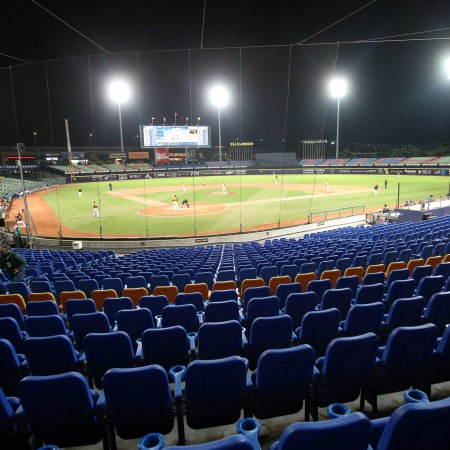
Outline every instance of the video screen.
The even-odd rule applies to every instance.
[[[141,143],[141,147],[144,148],[173,147],[200,147],[207,148],[211,147],[210,136],[210,126],[164,126],[140,125]]]

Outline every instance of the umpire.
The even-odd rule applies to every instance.
[[[6,273],[9,275],[10,281],[15,282],[23,281],[25,276],[25,269],[27,262],[25,258],[21,254],[14,252],[12,252],[9,245],[2,245],[0,248],[0,267],[2,270],[6,269]]]

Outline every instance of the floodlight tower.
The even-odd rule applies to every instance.
[[[212,104],[217,107],[218,113],[218,121],[219,143],[219,161],[222,161],[222,156],[221,133],[221,119],[220,112],[222,107],[226,106],[229,100],[229,94],[224,86],[217,85],[210,89],[210,99]]]
[[[340,98],[344,97],[347,91],[347,81],[341,78],[335,78],[330,83],[330,92],[332,97],[337,99],[337,120],[336,143],[336,159],[340,158],[339,157],[339,124],[340,102]]]
[[[120,133],[121,149],[121,153],[124,153],[123,136],[122,124],[121,109],[121,104],[125,102],[129,99],[130,95],[130,88],[128,84],[121,80],[115,80],[110,83],[109,88],[109,93],[112,100],[113,101],[118,104],[119,117]]]

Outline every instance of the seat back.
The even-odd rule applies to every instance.
[[[10,282],[6,283],[6,289],[9,295],[10,294],[17,294],[21,295],[23,299],[24,299],[27,303],[28,299],[29,290],[25,282]]]
[[[13,345],[8,339],[4,339],[0,337],[0,385],[5,394],[11,396],[17,396],[16,387],[19,381],[26,372],[27,365],[19,359],[19,357]]]
[[[91,299],[69,299],[66,304],[66,311],[67,319],[69,323],[73,315],[78,314],[92,313],[96,312],[96,307],[95,302]]]
[[[132,288],[128,288],[128,287],[123,289],[123,297],[129,297],[132,301],[135,308],[139,303],[141,298],[148,295],[148,292],[146,288],[142,287]]]
[[[324,310],[325,309],[334,308],[338,309],[341,315],[341,318],[345,319],[350,308],[353,295],[351,288],[343,288],[341,289],[329,289],[324,293],[322,301],[320,305],[320,309]]]
[[[116,320],[116,315],[119,311],[124,310],[132,310],[134,306],[132,300],[128,297],[121,297],[119,298],[113,297],[109,298],[106,298],[103,303],[103,310],[104,314],[108,317],[109,322],[112,328],[115,324]]]
[[[30,316],[57,315],[58,315],[59,311],[57,306],[55,302],[51,300],[44,300],[42,301],[36,301],[32,302],[30,301],[27,305],[27,314]]]
[[[179,292],[183,292],[186,285],[192,283],[192,281],[188,273],[177,273],[173,275],[172,280],[172,285],[173,285],[177,287]]]
[[[244,279],[241,284],[240,294],[242,298],[243,296],[244,298],[245,292],[248,288],[255,287],[261,287],[265,286],[264,280],[260,278],[250,278],[248,279]]]
[[[162,366],[167,371],[172,367],[176,365],[186,365],[188,360],[188,355],[189,351],[187,334],[185,329],[181,326],[177,325],[172,327],[162,328],[147,329],[142,335],[141,341],[142,345],[142,358],[146,364],[157,364]]]
[[[391,271],[387,277],[385,285],[386,289],[389,289],[390,286],[394,281],[399,280],[405,280],[409,278],[409,273],[408,269],[404,268],[405,269],[396,269]]]
[[[234,300],[224,300],[226,301],[214,302],[210,301],[207,305],[205,309],[204,322],[220,322],[232,320],[240,321],[239,308],[238,303]]]
[[[15,319],[20,327],[23,327],[25,319],[18,305],[14,303],[6,303],[4,304],[0,303],[0,318],[7,317],[9,317]]]
[[[441,292],[433,294],[433,295],[427,305],[426,309],[424,313],[424,317],[428,323],[429,322],[434,323],[439,329],[441,331],[445,329],[446,325],[450,323],[450,292]]]
[[[71,340],[66,335],[56,335],[44,337],[31,337],[25,340],[23,346],[23,351],[26,357],[30,371],[33,376],[41,376],[59,374],[74,371],[78,371],[78,355],[74,348]]]
[[[83,314],[77,314],[73,315],[70,322],[70,326],[73,331],[75,341],[77,348],[82,349],[85,336],[90,333],[110,333],[110,326],[108,318],[105,313],[98,312]]]
[[[286,300],[286,304],[284,309],[284,313],[290,316],[293,320],[293,324],[294,330],[300,326],[304,316],[307,312],[314,311],[317,301],[317,295],[313,292],[303,292],[301,293],[294,293],[289,295]]]
[[[162,310],[162,317],[161,326],[164,328],[179,325],[183,327],[187,333],[192,332],[197,332],[199,325],[199,320],[195,306],[191,304],[187,304],[183,305],[170,305],[166,307]]]
[[[267,350],[261,354],[258,361],[257,368],[253,376],[254,386],[258,393],[258,400],[252,411],[257,419],[263,419],[282,416],[295,413],[301,410],[313,373],[315,354],[313,349],[308,345],[301,345],[296,347]]]
[[[197,272],[194,277],[194,284],[198,284],[203,283],[207,285],[208,289],[208,290],[212,290],[213,285],[214,281],[213,274],[210,272]]]
[[[82,279],[78,281],[78,289],[83,292],[84,292],[87,298],[89,298],[92,296],[92,292],[99,289],[99,286],[96,280],[92,279]]]
[[[317,296],[317,302],[319,303],[322,301],[323,295],[327,290],[331,289],[331,282],[328,278],[323,280],[315,280],[311,281],[308,285],[307,292],[315,292]]]
[[[288,426],[281,435],[279,441],[271,446],[271,450],[322,450],[326,449],[341,450],[366,450],[368,446],[370,437],[370,421],[363,413],[357,412],[335,420],[328,420],[317,422],[301,422]]]
[[[213,285],[213,291],[233,290],[236,291],[237,287],[236,282],[233,280],[228,280],[226,281],[216,281]]]
[[[170,406],[171,402],[171,395],[168,377],[164,369],[156,365],[127,369],[121,368],[114,368],[106,372],[103,379],[103,390],[110,414],[110,419],[119,437],[123,439],[136,439],[148,433],[153,432],[167,434],[173,429],[174,421]]]
[[[425,276],[420,282],[418,286],[416,291],[416,295],[423,296],[427,301],[430,300],[433,295],[442,291],[445,281],[444,277],[441,275],[436,276]]]
[[[36,281],[32,280],[30,283],[30,291],[34,293],[40,293],[51,292],[52,290],[51,286],[49,281]]]
[[[145,308],[149,309],[154,319],[157,315],[161,315],[163,308],[169,304],[168,298],[164,295],[153,295],[141,297],[139,304],[140,308]]]
[[[113,289],[117,294],[120,298],[123,294],[123,284],[121,279],[117,277],[113,277],[109,278],[105,278],[102,283],[103,290],[104,289]]]
[[[203,297],[201,293],[197,292],[194,292],[190,293],[178,293],[175,299],[175,305],[181,305],[190,304],[195,306],[197,312],[204,311],[205,307]]]
[[[6,339],[12,344],[16,351],[20,351],[24,338],[24,333],[20,329],[19,325],[17,321],[11,317],[0,318],[0,339]]]
[[[329,279],[331,282],[331,287],[334,288],[338,279],[341,275],[341,271],[337,269],[334,269],[330,270],[325,270],[321,273],[320,278],[321,280],[325,279]]]
[[[335,287],[336,289],[349,288],[352,290],[352,298],[355,298],[357,291],[359,283],[359,279],[357,275],[353,275],[351,276],[342,276],[337,279]]]
[[[255,319],[251,326],[250,333],[250,345],[255,350],[258,356],[264,351],[269,349],[286,348],[290,346],[292,342],[293,321],[290,316],[285,314],[281,315],[268,317],[260,317]]]
[[[265,297],[259,297],[251,299],[248,304],[247,308],[246,317],[248,326],[250,327],[254,320],[259,317],[269,317],[278,316],[280,309],[280,304],[279,299],[275,296],[269,296]]]
[[[381,283],[376,283],[378,284],[364,285],[360,286],[355,298],[355,304],[365,304],[377,302],[381,302],[383,299],[384,289],[384,285]]]
[[[247,391],[247,369],[245,360],[237,356],[232,356],[227,358],[212,360],[201,360],[193,361],[187,368],[185,378],[185,398],[189,403],[189,407],[186,412],[186,420],[189,427],[198,429],[235,423],[239,419],[243,403],[243,396]],[[216,408],[219,403],[221,408]]]
[[[284,275],[286,276],[275,276],[271,278],[270,279],[268,283],[269,288],[270,292],[270,295],[275,295],[277,290],[278,286],[291,283],[291,279],[289,275]]]
[[[403,405],[393,412],[386,425],[377,446],[377,450],[392,450],[417,448],[443,450],[447,449],[450,438],[450,398],[426,403],[420,403]]]
[[[345,270],[344,275],[345,277],[352,276],[354,275],[358,277],[359,281],[359,284],[361,284],[364,276],[365,271],[364,267],[360,266],[353,266],[355,267],[350,267]]]
[[[209,303],[233,300],[236,302],[238,301],[238,295],[235,289],[227,289],[225,290],[213,290],[210,295],[209,302]]]
[[[211,322],[203,324],[198,333],[198,355],[199,359],[217,359],[235,355],[241,355],[243,346],[242,341],[242,328],[239,322],[232,320],[233,321],[219,322]]]
[[[360,304],[356,304],[352,306],[348,312],[346,320],[343,327],[344,333],[348,336],[356,336],[370,332],[377,334],[379,333],[385,311],[384,305],[380,302],[374,302],[376,303]]]
[[[254,298],[265,297],[271,296],[270,295],[270,290],[268,286],[261,286],[259,287],[251,287],[247,288],[243,296],[243,308],[246,313],[249,301]]]
[[[116,315],[117,331],[123,331],[127,333],[134,345],[137,339],[141,337],[144,331],[154,327],[154,321],[150,310],[143,308],[138,309],[119,310]]]
[[[25,415],[31,420],[33,428],[45,442],[50,442],[61,447],[71,447],[96,444],[101,441],[103,434],[103,425],[96,416],[94,395],[90,390],[86,379],[79,373],[71,372],[63,374],[44,376],[28,377],[19,384],[18,389]]]
[[[19,294],[4,294],[0,295],[0,304],[14,304],[18,306],[22,314],[26,312],[26,304],[24,298]]]
[[[415,287],[417,288],[420,282],[424,277],[432,275],[433,269],[431,265],[421,265],[414,268],[411,277],[414,279],[415,283]]]
[[[147,288],[147,284],[146,279],[142,276],[132,276],[127,278],[126,283],[126,287],[129,288]]]
[[[275,294],[279,299],[280,303],[280,307],[282,310],[285,306],[287,297],[291,294],[294,293],[301,293],[301,287],[300,283],[294,282],[293,283],[283,284],[278,285]]]
[[[392,328],[396,328],[402,326],[414,326],[419,324],[423,310],[426,304],[426,300],[420,296],[408,298],[400,298],[394,301],[389,312],[386,322],[387,325]]]
[[[184,293],[192,293],[197,292],[201,293],[202,296],[204,300],[208,300],[209,296],[209,289],[207,284],[205,283],[195,283],[191,284],[187,284],[184,289]]]
[[[386,297],[384,301],[389,309],[393,302],[399,298],[406,298],[414,296],[414,280],[410,278],[405,280],[397,280],[392,282],[387,292]]]
[[[88,376],[92,378],[99,389],[103,386],[101,380],[106,371],[112,368],[121,368],[132,367],[134,362],[134,355],[131,340],[128,334],[122,331],[116,331],[109,333],[90,333],[85,336],[84,343],[84,349],[86,357],[87,370]]]

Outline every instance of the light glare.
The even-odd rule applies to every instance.
[[[216,107],[220,108],[224,106],[228,103],[229,97],[228,91],[226,90],[224,86],[214,86],[210,91],[210,99],[213,105],[218,106]]]
[[[346,95],[347,89],[347,84],[346,80],[340,78],[336,79],[335,79],[330,82],[330,88],[331,96],[334,98],[341,98]]]
[[[130,93],[130,88],[128,84],[121,80],[115,80],[110,83],[109,88],[109,93],[112,100],[117,103],[122,103],[128,100]]]
[[[445,69],[447,73],[448,78],[450,79],[450,58],[447,58],[445,62]]]

